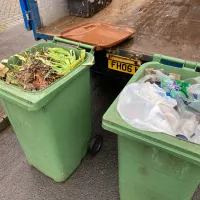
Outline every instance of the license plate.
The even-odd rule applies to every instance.
[[[118,56],[110,54],[107,54],[108,60],[108,68],[112,70],[114,70],[125,73],[131,74],[135,74],[139,67],[140,67],[141,63],[139,60],[129,59],[125,57]]]

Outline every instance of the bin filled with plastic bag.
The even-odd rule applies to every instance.
[[[163,69],[151,68],[147,68],[143,77],[135,83],[130,84],[126,86],[120,95],[117,108],[118,112],[125,121],[132,126],[139,129],[148,131],[161,132],[189,141],[200,144],[200,77],[179,80],[182,78],[179,74],[169,73]]]
[[[118,140],[119,186],[120,192],[120,200],[130,200],[134,199],[145,200],[150,199],[161,200],[190,200],[200,181],[200,130],[199,93],[200,73],[196,71],[196,67],[200,65],[199,63],[187,62],[179,59],[162,56],[161,60],[156,58],[156,62],[150,62],[143,64],[122,91],[118,98],[112,104],[103,117],[102,127],[105,129],[118,135]],[[161,63],[171,63],[175,66],[182,66],[179,68],[162,64]]]

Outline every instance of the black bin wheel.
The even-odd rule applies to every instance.
[[[103,140],[102,136],[98,135],[95,135],[91,140],[89,145],[89,149],[88,150],[91,155],[94,156],[100,151],[103,144]]]

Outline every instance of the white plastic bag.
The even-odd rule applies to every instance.
[[[120,95],[117,107],[117,109],[122,118],[129,124],[134,127],[143,130],[157,132],[163,132],[175,136],[175,130],[180,122],[180,118],[178,114],[173,107],[177,105],[177,101],[170,97],[166,96],[165,91],[161,88],[154,84],[152,84],[148,83],[134,83],[126,86]]]
[[[191,139],[192,142],[200,144],[200,126],[199,124],[196,128],[195,133]]]
[[[148,74],[144,76],[144,77],[139,80],[138,81],[137,83],[154,82],[160,82],[161,80],[161,78],[165,77],[169,77],[161,71],[159,70],[153,70],[151,74]]]
[[[189,96],[189,98],[186,98],[185,95],[180,95],[180,94],[176,96],[176,99],[178,103],[178,107],[180,111],[181,110],[184,111],[189,109],[190,108],[191,108],[197,112],[199,112],[200,114],[200,84],[196,84],[192,85],[187,88],[187,92]]]
[[[200,84],[200,77],[195,77],[197,78],[192,78],[186,79],[183,81],[189,82],[193,85],[194,84]]]
[[[188,89],[187,90],[189,96],[195,100],[200,101],[200,84],[193,84],[195,85],[190,85]]]
[[[197,116],[193,113],[189,111],[185,110],[186,111],[179,111],[179,113],[181,121],[179,128],[177,129],[177,133],[180,134],[184,135],[189,141],[194,142],[194,136],[196,129],[196,128],[198,124]]]

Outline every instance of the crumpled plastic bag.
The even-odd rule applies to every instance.
[[[193,78],[185,79],[184,81],[190,82],[191,85],[196,84],[200,84],[200,77],[197,77]]]
[[[195,84],[193,85],[192,85],[187,88],[188,98],[187,98],[183,95],[182,95],[179,93],[177,93],[175,98],[176,98],[178,105],[179,110],[185,111],[186,110],[191,109],[189,108],[193,109],[193,112],[196,111],[198,116],[200,113],[200,84]]]
[[[168,78],[168,76],[161,71],[159,70],[152,70],[152,73],[150,74],[145,75],[144,77],[139,80],[138,81],[137,83],[153,82],[160,82],[163,77]]]
[[[180,125],[177,130],[177,134],[179,134],[184,135],[187,139],[188,140],[192,142],[195,142],[196,135],[195,134],[197,126],[199,122],[197,119],[197,116],[193,113],[187,110],[183,111],[179,111],[179,115],[181,119],[181,121]]]
[[[199,124],[196,128],[195,133],[192,138],[191,137],[192,142],[200,144],[200,126]]]
[[[174,108],[177,104],[176,100],[170,97],[166,96],[166,92],[155,84],[147,83],[134,83],[129,85],[124,88],[119,97],[118,106],[117,104],[117,109],[121,117],[130,125],[138,129],[147,131],[158,132],[163,132],[173,136],[177,135],[176,134],[176,130],[180,124],[180,115],[176,112]]]

